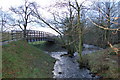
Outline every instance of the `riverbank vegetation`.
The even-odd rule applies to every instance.
[[[106,49],[94,52],[90,54],[83,55],[84,63],[87,63],[86,67],[87,66],[88,69],[89,67],[90,71],[96,75],[102,76],[104,78],[117,78],[115,79],[119,78],[120,74],[120,70],[119,59],[120,55],[119,56],[120,53],[119,51],[119,54],[117,54],[110,48],[108,48]],[[114,47],[119,48],[120,48],[120,44],[116,44],[118,45],[114,45]]]
[[[53,68],[53,67],[55,60],[52,58],[47,54],[41,50],[33,46],[28,44],[27,42],[23,41],[16,41],[16,42],[14,41],[9,44],[3,45],[2,50],[3,48],[2,55],[2,77],[5,78],[52,78],[53,76],[52,72]]]

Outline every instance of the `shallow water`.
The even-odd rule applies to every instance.
[[[85,69],[79,69],[79,65],[76,61],[75,57],[73,58],[72,58],[65,56],[60,57],[61,54],[67,54],[67,52],[52,52],[52,55],[51,56],[55,58],[56,60],[57,58],[57,60],[54,66],[54,72],[53,70],[54,76],[54,78],[83,78],[88,77],[86,78],[91,78],[91,76],[89,74],[89,70]]]
[[[80,69],[79,66],[79,64],[77,62],[78,57],[78,53],[76,53],[78,52],[74,53],[74,57],[72,58],[71,58],[67,56],[62,56],[62,57],[59,55],[66,54],[68,53],[66,52],[52,52],[50,53],[52,57],[56,59],[56,61],[54,67],[54,72],[53,70],[54,77],[52,78],[93,78],[91,75],[89,70],[85,68],[84,69]],[[91,53],[97,50],[98,50],[102,49],[97,47],[96,46],[84,44],[84,48],[85,47],[82,53],[82,54],[86,54]]]

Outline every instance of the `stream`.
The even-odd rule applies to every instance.
[[[50,52],[50,54],[52,57],[56,59],[56,61],[54,67],[53,74],[54,74],[53,78],[98,78],[98,76],[92,77],[92,75],[91,75],[89,70],[85,68],[80,69],[79,66],[78,61],[77,63],[77,59],[80,57],[78,57],[78,53],[76,53],[78,52],[74,53],[74,57],[72,58],[71,58],[67,56],[62,56],[61,58],[61,55],[66,54],[68,53],[64,51],[65,52]],[[84,44],[84,48],[82,54],[84,55],[85,54],[89,54],[95,51],[100,50],[102,49],[97,47],[96,46]]]

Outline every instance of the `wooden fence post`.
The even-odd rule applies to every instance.
[[[11,35],[13,41],[13,30],[11,30]]]

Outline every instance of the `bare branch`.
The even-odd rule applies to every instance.
[[[116,31],[120,31],[120,28],[115,29],[107,28],[103,27],[105,26],[101,26],[94,22],[93,21],[92,19],[88,18],[93,24],[102,29],[106,30],[110,30],[113,31],[111,30]]]

